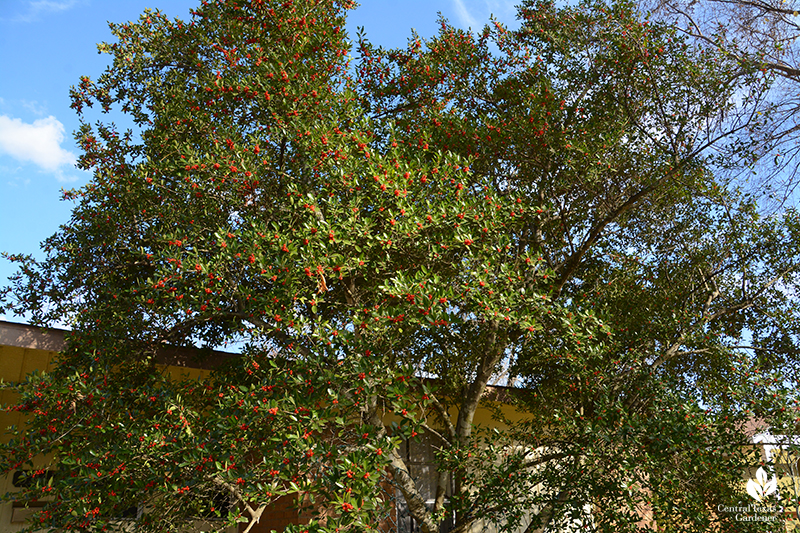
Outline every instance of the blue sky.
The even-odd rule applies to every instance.
[[[78,152],[71,135],[79,125],[69,105],[69,88],[84,74],[96,79],[106,66],[107,58],[96,53],[96,43],[112,39],[106,21],[121,22],[136,20],[145,8],[159,9],[171,17],[188,18],[189,9],[199,4],[199,0],[0,0],[0,251],[31,254],[41,257],[38,244],[68,221],[72,204],[60,201],[62,189],[82,186],[90,179],[89,175],[73,167]],[[437,15],[440,11],[454,25],[465,28],[482,26],[492,13],[501,22],[514,26],[514,0],[362,0],[362,5],[351,13],[347,28],[352,38],[358,25],[364,27],[367,35],[374,43],[389,47],[404,45],[413,27],[423,37],[435,34]],[[5,285],[14,268],[8,261],[0,258],[0,286]]]

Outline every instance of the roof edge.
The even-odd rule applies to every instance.
[[[46,327],[33,326],[28,324],[17,323],[0,320],[0,345],[11,346],[26,349],[33,349],[59,352],[64,348],[66,330]]]

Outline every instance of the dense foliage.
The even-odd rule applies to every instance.
[[[557,526],[599,531],[635,531],[654,521],[663,531],[759,531],[771,526],[714,510],[747,500],[740,478],[749,461],[745,427],[755,422],[791,433],[796,423],[798,220],[793,210],[762,218],[758,203],[717,178],[721,153],[747,150],[748,117],[738,113],[741,97],[767,88],[758,64],[688,45],[669,25],[647,21],[631,4],[587,2],[567,8],[541,0],[522,3],[518,32],[494,23],[474,35],[446,23],[427,41],[413,35],[406,50],[384,50],[360,38],[352,61],[343,27],[348,2],[298,0],[285,2],[205,1],[186,23],[148,12],[136,23],[111,26],[119,42],[101,45],[114,62],[96,82],[84,77],[73,91],[73,106],[82,118],[80,166],[95,173],[90,185],[66,195],[77,203],[70,221],[45,243],[46,261],[17,256],[21,271],[5,293],[6,306],[44,324],[67,321],[73,331],[55,369],[13,386],[22,396],[13,408],[31,415],[2,453],[4,472],[27,468],[31,478],[16,499],[50,498],[33,527],[72,530],[130,528],[121,518],[134,505],[142,531],[171,531],[194,523],[216,530],[238,521],[254,526],[281,497],[295,497],[303,515],[297,531],[370,530],[402,510],[425,532],[486,526],[533,532]],[[166,347],[200,347],[196,366],[214,368],[193,379],[167,370]],[[422,480],[401,451],[424,437],[436,451],[434,474]],[[125,115],[130,131],[88,116],[97,110]],[[479,408],[494,411],[493,429],[475,423]],[[243,343],[237,355],[207,353],[232,341]]]

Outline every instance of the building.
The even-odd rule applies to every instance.
[[[776,521],[785,525],[785,531],[795,531],[800,491],[800,471],[797,458],[791,455],[788,449],[790,444],[800,444],[797,438],[774,436],[767,431],[758,431],[753,438],[755,464],[762,460],[775,466],[775,483],[770,485],[772,478],[761,473],[755,467],[743,477],[743,489],[747,486],[751,495],[772,497],[769,501],[788,502],[777,512],[772,512],[754,496],[750,509],[717,509],[716,512],[739,513],[743,517],[777,515]],[[64,343],[64,331],[56,329],[44,329],[26,325],[0,321],[0,378],[5,382],[18,382],[34,371],[48,369]],[[433,446],[429,439],[423,438],[416,441],[403,443],[401,452],[419,486],[433,498],[435,472]],[[159,356],[160,362],[166,366],[168,371],[199,377],[220,360],[234,355],[224,352],[214,352],[205,362],[203,368],[193,367],[191,350],[165,349]],[[251,533],[267,533],[272,530],[281,531],[286,524],[302,522],[303,516],[299,515],[291,499],[285,498],[264,513],[259,523],[251,529]],[[0,533],[12,533],[21,529],[24,522],[36,509],[23,507],[12,502],[0,505]],[[405,533],[412,533],[418,529],[409,515],[401,497],[395,499],[393,515],[382,525],[384,529]],[[5,428],[20,424],[22,414],[0,410],[0,427]],[[0,491],[4,493],[15,490],[15,485],[20,483],[20,476],[10,476],[0,481]],[[582,529],[580,524],[561,524],[550,528],[551,533],[565,533]],[[7,405],[15,400],[11,392],[2,390],[0,394],[0,402]],[[143,510],[132,507],[121,520],[134,520]],[[490,413],[479,411],[480,422],[486,424],[492,423]],[[646,509],[642,511],[642,526],[649,522]],[[507,416],[513,420],[513,413],[504,406]],[[485,527],[481,530],[489,532],[494,528]],[[198,521],[198,530],[202,530],[202,521]],[[229,533],[236,533],[236,528],[230,528]],[[587,509],[587,516],[591,517],[591,509]]]

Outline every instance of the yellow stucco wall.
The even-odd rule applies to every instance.
[[[3,383],[16,383],[24,380],[27,375],[35,371],[46,371],[57,354],[56,351],[0,345],[0,377]],[[11,503],[0,505],[0,532],[14,533],[23,527],[22,521],[28,511],[23,509],[14,509]],[[0,438],[3,442],[7,442],[10,437],[6,430],[11,426],[18,426],[22,420],[21,414],[3,409],[0,413],[0,427],[2,431]],[[6,405],[16,402],[16,394],[8,390],[0,390],[0,404]],[[0,492],[5,493],[13,489],[10,477],[0,480]]]
[[[16,383],[24,380],[27,375],[37,371],[46,371],[57,354],[53,351],[0,345],[0,378],[3,383]],[[19,413],[2,410],[0,414],[0,427],[3,431],[2,440],[7,442],[8,436],[5,431],[10,425],[19,425],[21,418]],[[16,395],[10,390],[0,390],[0,404],[5,405],[12,403],[16,400]]]

